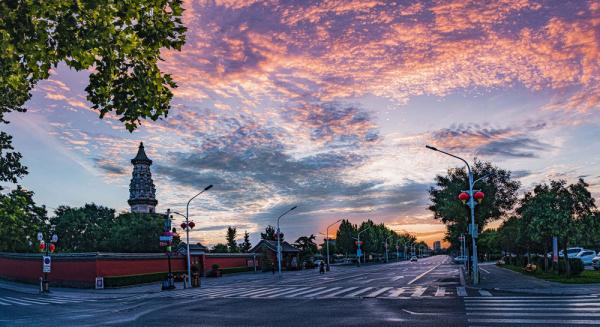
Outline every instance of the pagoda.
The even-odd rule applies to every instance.
[[[138,149],[137,156],[130,161],[134,166],[129,189],[130,195],[128,202],[131,208],[131,212],[136,213],[154,213],[158,202],[155,197],[155,187],[152,178],[150,168],[152,161],[147,156],[144,150],[143,142],[141,142]]]

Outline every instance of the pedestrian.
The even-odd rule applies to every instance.
[[[323,261],[321,261],[319,265],[319,270],[320,274],[324,274],[325,272],[325,265]]]

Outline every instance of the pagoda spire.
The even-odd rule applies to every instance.
[[[130,192],[130,196],[128,203],[131,208],[131,212],[144,213],[154,213],[158,202],[155,197],[155,187],[152,178],[150,168],[152,161],[146,155],[143,142],[140,142],[137,154],[131,161],[132,165],[134,166],[129,190]]]

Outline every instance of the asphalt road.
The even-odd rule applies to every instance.
[[[25,294],[0,290],[0,326],[228,326],[504,326],[541,325],[556,324],[563,326],[600,323],[600,300],[595,296],[562,298],[504,294],[461,287],[458,268],[445,255],[420,260],[416,263],[403,262],[356,267],[345,266],[333,267],[332,271],[322,275],[316,270],[284,273],[281,280],[271,273],[241,274],[215,279],[204,279],[202,288],[142,294],[88,297]]]

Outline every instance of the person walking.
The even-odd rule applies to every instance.
[[[325,272],[325,265],[323,261],[321,261],[319,265],[319,270],[320,274],[324,274]]]

